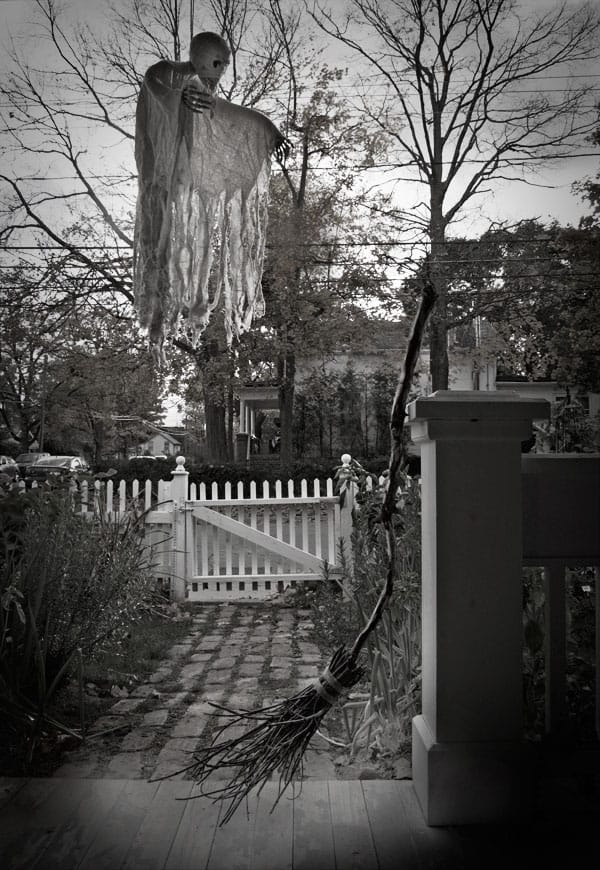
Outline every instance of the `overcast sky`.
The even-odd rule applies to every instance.
[[[576,223],[586,211],[586,205],[570,190],[573,182],[583,177],[596,175],[600,162],[597,157],[581,157],[546,165],[534,179],[541,187],[526,186],[522,184],[501,184],[493,197],[480,198],[479,207],[470,207],[466,218],[460,228],[460,233],[469,234],[483,231],[487,222],[483,220],[481,212],[491,219],[513,221],[524,218],[536,217],[544,221],[555,219],[563,223]],[[0,33],[25,34],[32,31],[28,24],[36,15],[35,4],[30,0],[0,0]],[[65,0],[62,4],[73,20],[82,18],[101,27],[108,10],[108,0]],[[554,0],[526,0],[525,4],[536,12],[555,6]],[[600,98],[600,63],[595,69],[586,71],[594,75],[594,83],[598,83]],[[344,4],[344,0],[329,0],[329,5]],[[196,3],[197,16],[201,15],[202,3]]]
[[[466,219],[454,230],[464,235],[475,235],[487,229],[489,219],[510,222],[528,218],[538,218],[545,222],[555,219],[562,223],[576,223],[587,211],[587,206],[571,190],[573,182],[582,178],[595,176],[600,168],[600,156],[592,156],[559,161],[545,166],[536,176],[537,183],[547,187],[535,187],[516,183],[499,185],[494,196],[486,196],[479,199],[479,207],[471,204],[466,211]],[[16,37],[32,33],[31,23],[37,16],[34,0],[0,0],[0,39],[4,40],[9,33]],[[108,12],[109,0],[60,0],[70,20],[86,20],[88,24],[101,28]],[[556,6],[555,0],[522,0],[522,5],[529,6],[534,13]],[[598,96],[600,100],[600,63],[593,68],[584,71],[592,76],[593,85],[598,87]],[[407,185],[405,207],[416,194],[414,185]],[[335,63],[340,59],[340,49],[337,43],[328,58]],[[200,30],[205,26],[200,19],[203,1],[196,2],[196,14]],[[173,408],[166,421],[172,423],[179,420]],[[328,0],[328,6],[344,5],[344,0]],[[6,67],[6,59],[0,52],[0,70]],[[561,80],[550,83],[555,87]],[[585,151],[594,151],[591,145]],[[540,89],[544,89],[545,83],[541,83]],[[115,6],[120,0],[113,0]],[[39,62],[43,66],[43,56]]]

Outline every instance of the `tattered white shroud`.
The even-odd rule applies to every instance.
[[[179,71],[185,64],[161,64],[163,81],[145,79],[138,99],[135,148],[138,173],[138,191],[134,254],[134,298],[141,325],[148,330],[150,342],[161,350],[165,335],[175,329],[182,314],[194,339],[200,335],[213,311],[222,304],[227,342],[249,328],[253,317],[265,312],[261,286],[267,217],[270,158],[278,136],[277,128],[263,114],[217,98],[213,111],[193,112],[182,103],[182,88],[192,80],[198,86],[200,81]]]

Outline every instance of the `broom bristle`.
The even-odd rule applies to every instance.
[[[274,774],[279,773],[279,787],[273,810],[298,773],[302,775],[303,757],[311,739],[318,729],[323,718],[337,698],[361,679],[362,671],[343,645],[334,654],[328,666],[315,682],[288,699],[259,710],[235,710],[211,701],[215,714],[226,720],[215,732],[209,745],[195,751],[190,765],[168,776],[188,771],[201,788],[200,793],[187,799],[203,796],[211,797],[215,800],[230,801],[220,825],[229,821],[242,801],[247,798],[252,789],[258,788],[258,793]],[[231,769],[230,778],[222,785],[206,787],[212,774],[222,769]],[[246,729],[241,735],[227,739],[226,731],[235,726],[242,726]]]

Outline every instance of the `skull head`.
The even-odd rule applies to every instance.
[[[190,45],[190,61],[201,82],[213,93],[215,92],[219,81],[228,66],[230,58],[230,50],[224,39],[217,34],[210,32],[203,32],[193,36]]]

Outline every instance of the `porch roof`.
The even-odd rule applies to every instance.
[[[269,410],[278,410],[280,406],[279,397],[279,387],[275,386],[248,386],[239,388],[237,392],[240,401],[256,409]]]

